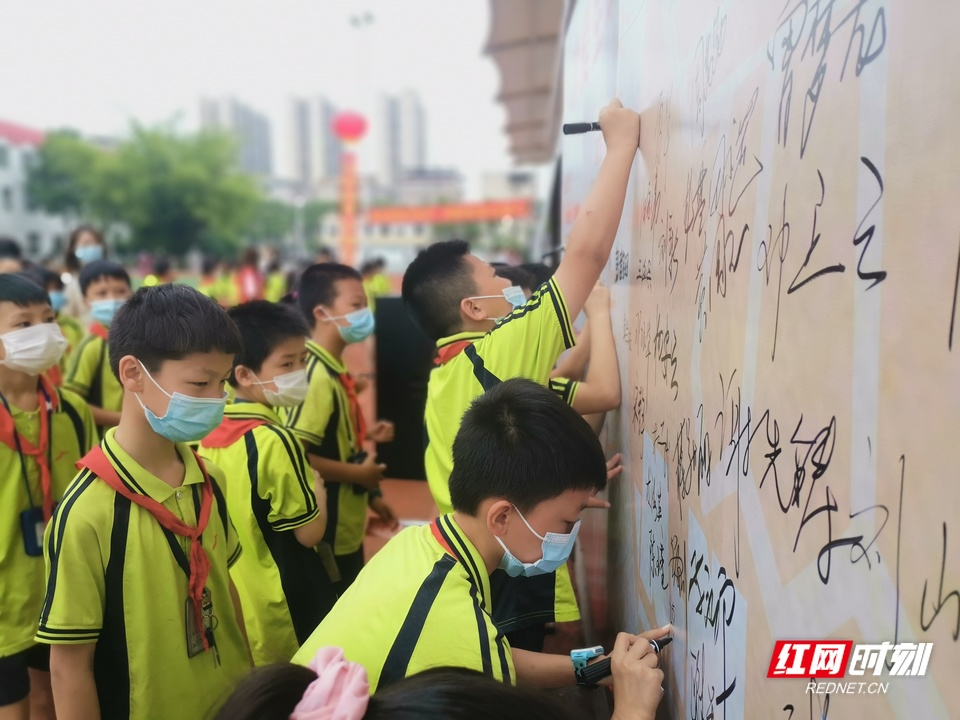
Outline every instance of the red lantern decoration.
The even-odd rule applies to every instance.
[[[346,143],[354,143],[360,140],[365,134],[367,127],[367,122],[363,115],[352,111],[342,111],[335,116],[333,122],[333,128],[334,132],[340,139]]]

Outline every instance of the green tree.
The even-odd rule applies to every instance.
[[[48,213],[66,216],[70,220],[91,220],[98,217],[96,203],[97,187],[106,154],[82,140],[74,133],[67,131],[57,131],[47,135],[28,171],[27,191],[32,204]]]
[[[272,199],[266,198],[259,201],[244,234],[253,242],[271,242],[275,243],[292,234],[294,230],[296,215],[296,208],[291,205]]]
[[[173,255],[181,255],[192,248],[223,250],[227,247],[238,247],[260,201],[260,192],[252,178],[241,173],[237,167],[234,143],[225,135],[205,132],[187,136],[178,136],[167,128],[152,129],[134,125],[130,139],[122,144],[102,168],[96,194],[96,204],[104,215],[125,224],[131,231],[131,245],[137,249],[147,249]]]

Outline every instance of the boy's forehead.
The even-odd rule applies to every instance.
[[[23,306],[21,306],[11,301],[4,300],[0,302],[0,317],[6,318],[25,317],[51,310],[50,304],[46,302],[33,303]]]
[[[334,282],[334,288],[337,296],[353,293],[364,293],[362,282],[355,278],[340,278]]]
[[[493,266],[469,252],[465,257],[472,267],[473,272],[476,274],[478,273],[482,275],[493,276],[495,273]]]
[[[306,338],[298,336],[291,336],[277,343],[271,352],[271,356],[281,356],[290,354],[299,355],[306,351]]]
[[[185,372],[196,372],[209,375],[220,376],[224,375],[232,369],[234,355],[215,350],[207,352],[195,352],[176,360],[168,360],[164,362],[162,370],[169,368]]]

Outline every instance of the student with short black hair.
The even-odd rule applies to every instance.
[[[75,349],[65,377],[64,386],[84,398],[89,404],[101,434],[118,423],[123,402],[123,389],[111,370],[107,350],[110,328],[117,312],[132,294],[130,277],[121,264],[105,260],[97,260],[85,265],[79,274],[79,286],[92,321],[87,335]]]
[[[75,474],[75,464],[97,439],[93,419],[86,403],[72,392],[55,388],[44,376],[59,360],[66,343],[59,328],[46,291],[31,280],[16,274],[1,274],[0,279],[0,479],[0,599],[0,717],[26,718],[31,710],[28,696],[32,696],[35,712],[46,702],[51,712],[40,717],[53,717],[50,699],[49,650],[34,640],[44,594],[43,530]]]
[[[438,342],[437,366],[429,378],[425,416],[425,467],[430,490],[441,513],[451,511],[449,482],[453,464],[452,446],[462,417],[474,399],[508,378],[525,377],[547,386],[559,354],[575,345],[571,320],[579,314],[606,264],[620,221],[629,176],[638,147],[640,116],[614,100],[600,112],[600,121],[607,152],[590,193],[584,201],[567,242],[563,261],[552,278],[535,290],[529,299],[506,279],[497,276],[493,267],[472,254],[464,241],[441,242],[428,247],[409,265],[403,280],[402,296],[411,314],[428,335]],[[579,611],[565,566],[556,575],[508,582],[501,575],[495,582],[498,601],[494,604],[498,629],[511,633],[513,645],[536,649],[542,647],[545,622],[579,620]],[[515,634],[530,629],[525,639]]]
[[[201,442],[201,454],[223,470],[227,479],[226,495],[229,513],[245,551],[230,571],[239,594],[254,661],[258,666],[289,659],[333,606],[336,596],[324,559],[334,563],[331,547],[314,548],[322,542],[327,518],[326,498],[322,479],[310,467],[303,447],[290,430],[283,426],[277,412],[303,402],[307,391],[305,338],[309,332],[303,317],[293,308],[261,300],[248,302],[228,311],[241,333],[242,349],[235,357],[230,382],[236,393],[234,402],[226,407],[223,423]]]
[[[199,441],[221,423],[226,397],[224,386],[241,343],[235,324],[216,303],[186,285],[165,285],[140,289],[115,315],[109,338],[110,367],[125,389],[121,421],[79,463],[80,468],[43,540],[47,566],[47,587],[36,640],[51,645],[50,662],[58,720],[102,718],[206,717],[251,665],[237,598],[227,570],[242,553],[221,489],[225,480],[222,471],[193,453],[187,443]]]
[[[364,451],[364,441],[387,442],[393,440],[393,424],[381,420],[368,429],[357,396],[355,382],[342,361],[346,345],[366,340],[374,331],[374,318],[369,309],[360,274],[354,268],[334,263],[312,265],[302,274],[297,293],[297,303],[310,328],[311,338],[307,342],[307,373],[309,388],[305,401],[287,412],[286,423],[305,446],[312,466],[324,477],[327,493],[327,528],[323,539],[334,548],[341,579],[335,587],[340,595],[348,587],[363,566],[363,543],[368,505],[385,522],[396,528],[396,519],[380,493],[379,486],[386,466],[377,463],[374,454]]]
[[[454,510],[425,526],[405,529],[376,554],[294,658],[294,663],[307,664],[321,646],[342,647],[346,658],[365,667],[372,691],[434,666],[447,665],[477,670],[503,682],[554,688],[577,682],[570,657],[513,649],[490,617],[496,605],[491,593],[491,576],[499,567],[512,576],[550,574],[567,560],[579,529],[579,516],[594,493],[606,487],[606,464],[599,440],[582,418],[551,391],[526,379],[504,381],[474,401],[463,418],[454,445],[454,468],[449,482]],[[653,631],[649,637],[662,637],[666,630]]]

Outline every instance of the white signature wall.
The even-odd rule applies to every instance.
[[[960,718],[960,306],[960,75],[960,4],[894,0],[708,2],[689,0],[579,0],[566,38],[564,122],[591,120],[613,94],[642,113],[641,144],[617,241],[605,277],[612,289],[624,404],[606,426],[610,451],[622,450],[629,471],[610,489],[609,626],[632,630],[672,621],[676,640],[665,654],[667,711],[677,718]],[[934,643],[925,677],[850,678],[889,682],[884,695],[807,695],[805,679],[766,679],[775,640],[820,639]],[[568,232],[604,153],[599,132],[563,140],[563,220]]]

